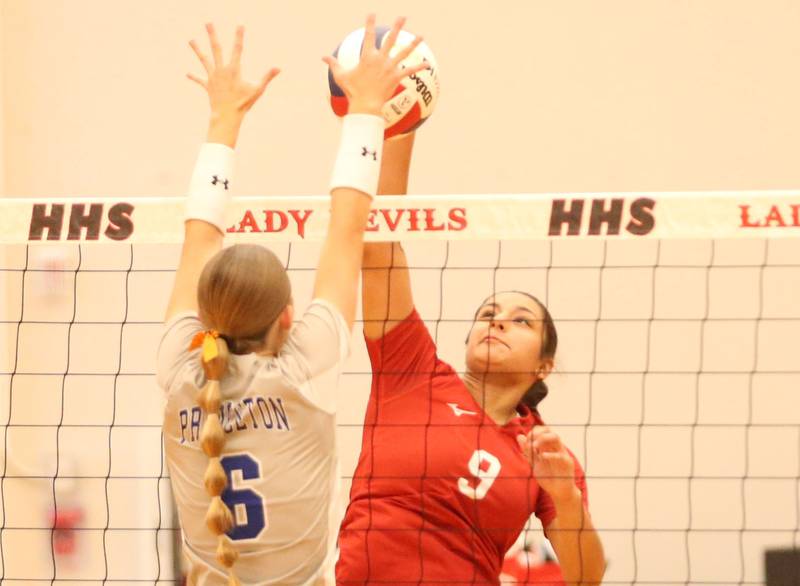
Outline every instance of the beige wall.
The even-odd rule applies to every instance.
[[[756,285],[765,248],[758,243],[716,245],[713,272],[706,271],[712,244],[623,243],[608,248],[584,241],[504,247],[508,264],[537,263],[538,269],[495,271],[497,247],[464,243],[449,250],[449,266],[484,268],[447,271],[443,281],[447,303],[441,315],[438,271],[417,271],[414,292],[423,317],[464,319],[495,278],[549,298],[560,323],[560,366],[544,411],[588,468],[594,513],[610,556],[609,580],[759,582],[764,547],[798,543],[798,368],[792,352],[798,336],[799,249],[796,241],[772,244],[761,298]],[[498,0],[492,4],[410,0],[402,5],[411,29],[425,34],[440,61],[444,91],[435,116],[420,132],[410,189],[417,193],[799,188],[800,80],[800,1],[646,0],[564,1]],[[253,77],[274,64],[285,70],[247,121],[239,148],[240,194],[305,194],[325,191],[337,137],[337,122],[327,108],[325,69],[320,60],[375,2],[194,1],[0,0],[0,124],[0,195],[182,195],[204,128],[207,108],[201,91],[182,76],[200,69],[185,41],[203,34],[202,22],[215,20],[227,45],[236,22],[248,25],[244,70]],[[42,296],[42,274],[27,273],[25,320],[68,319],[77,306],[77,321],[110,322],[76,325],[69,343],[67,326],[23,325],[24,369],[36,372],[61,368],[69,355],[74,369],[110,374],[89,380],[68,375],[59,450],[75,455],[78,474],[101,477],[80,481],[89,526],[105,526],[105,482],[109,421],[145,427],[114,429],[112,474],[147,476],[140,487],[114,478],[108,491],[112,528],[166,524],[169,513],[158,448],[159,390],[133,373],[149,371],[171,276],[177,250],[138,246],[128,288],[121,273],[80,273],[77,303],[67,274],[61,293]],[[12,416],[9,453],[39,475],[53,476],[62,388],[54,382],[17,379],[9,402],[9,377],[0,377],[0,422]],[[168,531],[110,534],[111,578],[170,579]],[[339,431],[344,475],[355,465],[367,388],[364,346],[358,342],[349,364]],[[52,571],[46,534],[5,531],[7,575],[49,580]],[[6,481],[7,503],[30,500],[5,520],[12,527],[44,527],[53,484],[46,478],[32,487],[27,479]],[[59,568],[59,577],[103,578],[102,532],[89,532],[79,565]],[[128,268],[131,248],[83,248],[82,268]],[[441,324],[443,357],[460,367],[464,324]],[[21,293],[21,273],[1,273],[9,293],[3,320],[17,320]],[[439,267],[445,253],[441,244],[411,247],[412,263]],[[309,299],[310,272],[292,273],[297,299]],[[317,249],[293,248],[294,266],[314,266]],[[729,328],[703,321],[704,303],[713,296],[716,318],[732,319]],[[763,317],[792,319],[765,322],[756,346],[750,320],[759,307]],[[23,267],[24,248],[6,249],[5,266]],[[631,360],[667,375],[630,376]],[[129,323],[122,332],[118,322],[126,291],[130,296]],[[649,322],[653,316],[684,319],[677,329]],[[662,264],[698,267],[682,272],[651,269],[658,258]],[[599,268],[605,264],[644,266],[624,273]],[[643,340],[660,344],[650,359],[643,357]],[[122,369],[112,403],[109,390],[119,362]],[[378,12],[385,22],[396,8],[384,2]],[[17,348],[0,356],[6,372]],[[728,378],[712,375],[717,368],[738,371]],[[33,266],[55,262],[36,253]],[[16,323],[2,332],[14,341]],[[74,248],[62,262],[75,266]],[[699,368],[702,374],[668,374]],[[561,269],[544,268],[549,257]],[[454,292],[477,291],[474,299]]]
[[[800,86],[796,72],[800,57],[800,4],[794,0],[625,0],[583,1],[499,0],[493,3],[409,0],[401,5],[412,29],[425,35],[441,63],[443,91],[437,113],[420,135],[411,189],[420,193],[782,188],[799,186]],[[236,22],[248,25],[244,71],[253,77],[274,64],[285,71],[250,117],[242,137],[239,191],[252,194],[303,194],[324,192],[335,146],[336,124],[326,105],[325,68],[319,59],[376,4],[372,2],[195,1],[2,0],[5,74],[4,109],[7,172],[3,190],[6,195],[79,194],[181,194],[205,125],[206,106],[200,89],[182,77],[186,71],[201,71],[186,43],[191,37],[202,39],[204,20],[216,21],[227,45]],[[384,22],[400,8],[384,2],[377,9]]]

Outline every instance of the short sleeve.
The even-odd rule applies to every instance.
[[[411,314],[380,338],[365,340],[371,363],[374,384],[390,394],[395,390],[400,391],[409,389],[430,378],[442,364],[437,358],[436,346],[427,328],[415,309]]]
[[[537,499],[535,513],[541,522],[544,530],[552,523],[556,516],[556,511],[554,503],[548,493],[540,488]],[[575,455],[570,451],[575,467],[575,482],[581,493],[584,507],[588,510],[589,505],[588,500],[588,491],[585,474],[583,469]]]
[[[316,299],[309,305],[302,318],[293,328],[277,360],[279,367],[287,378],[312,401],[329,411],[333,411],[335,390],[339,372],[350,351],[350,331],[340,311],[327,301]]]
[[[164,391],[169,392],[177,377],[193,360],[197,360],[198,350],[190,351],[189,346],[194,336],[203,329],[202,324],[194,312],[183,312],[174,316],[164,325],[164,329],[157,352],[157,364],[156,375],[158,384]]]

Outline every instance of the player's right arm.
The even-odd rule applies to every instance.
[[[379,339],[393,329],[413,312],[414,305],[406,256],[400,242],[371,242],[364,245],[362,277],[362,314],[364,322],[364,334],[367,339]],[[415,134],[410,133],[385,141],[383,151],[383,158],[378,193],[382,195],[403,195],[407,193],[408,178]]]
[[[343,123],[342,141],[331,187],[332,204],[331,215],[327,236],[323,245],[314,287],[314,298],[326,300],[338,308],[350,328],[354,320],[357,298],[358,276],[361,267],[363,251],[363,236],[380,169],[384,122],[381,116],[381,109],[402,79],[427,67],[425,63],[403,69],[400,64],[416,47],[422,38],[417,39],[394,56],[389,54],[405,21],[402,17],[398,19],[380,49],[375,47],[375,15],[370,15],[367,20],[361,58],[358,65],[350,70],[344,70],[334,57],[324,57],[335,79],[348,97],[349,112]]]
[[[205,54],[194,40],[189,43],[208,75],[205,80],[190,73],[187,77],[202,87],[208,94],[210,109],[209,126],[206,143],[201,150],[192,179],[187,206],[184,242],[165,318],[166,322],[177,314],[187,311],[197,312],[197,287],[201,273],[207,262],[222,248],[224,231],[224,210],[229,194],[229,177],[233,164],[233,152],[244,117],[280,70],[272,67],[257,85],[249,83],[241,78],[240,63],[243,47],[244,27],[237,27],[235,45],[230,60],[225,63],[214,26],[209,23],[206,27],[211,48],[211,57]]]

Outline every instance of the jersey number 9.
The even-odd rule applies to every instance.
[[[470,459],[468,466],[471,475],[480,481],[473,487],[471,483],[467,478],[461,477],[457,480],[459,491],[464,495],[474,500],[481,500],[485,497],[499,474],[501,469],[501,464],[498,458],[492,454],[484,450],[476,450]],[[482,465],[486,465],[486,470],[482,469]]]

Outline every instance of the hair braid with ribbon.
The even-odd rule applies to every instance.
[[[203,452],[210,458],[204,477],[204,486],[212,500],[205,516],[206,524],[210,531],[219,537],[216,557],[219,563],[228,569],[228,586],[240,586],[240,582],[234,572],[233,567],[239,555],[226,534],[234,525],[234,515],[220,497],[227,486],[227,476],[220,460],[226,439],[220,418],[221,399],[220,382],[228,370],[229,351],[225,339],[215,330],[198,333],[192,343],[191,348],[201,347],[201,362],[207,381],[197,396],[197,403],[207,414],[200,432],[200,442]]]

